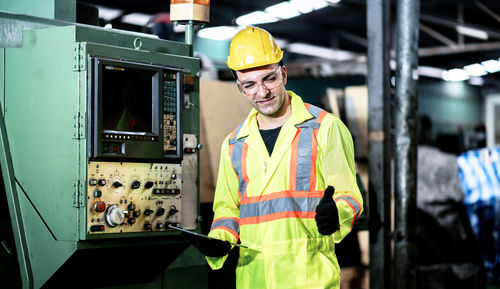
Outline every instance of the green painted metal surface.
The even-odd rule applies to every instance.
[[[6,188],[11,190],[8,196],[11,220],[15,229],[16,246],[24,288],[40,288],[76,251],[109,246],[135,246],[134,242],[126,239],[129,235],[124,234],[122,239],[105,243],[87,240],[86,225],[88,206],[86,196],[88,138],[87,134],[88,102],[88,56],[100,56],[182,67],[185,75],[193,75],[195,91],[187,93],[190,102],[183,111],[184,133],[199,135],[199,82],[197,76],[200,60],[189,57],[190,47],[184,44],[155,39],[150,37],[78,26],[62,26],[23,31],[23,47],[12,47],[1,50],[0,59],[1,74],[0,91],[5,123],[4,136],[1,143],[4,150],[1,162]],[[169,243],[165,239],[151,238],[150,242],[156,244]],[[12,160],[9,168],[8,157]]]
[[[74,22],[76,21],[76,0],[37,0],[35,4],[35,2],[31,0],[18,0],[14,1],[0,1],[0,9],[5,11],[14,13],[31,15],[51,19],[56,19]]]

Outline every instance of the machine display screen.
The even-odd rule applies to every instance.
[[[111,65],[106,65],[103,67],[102,84],[102,102],[103,131],[112,131],[141,132],[152,133],[153,112],[152,96],[153,76],[158,72],[149,70],[142,70],[129,67],[123,67]]]

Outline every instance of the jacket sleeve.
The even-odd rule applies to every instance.
[[[216,188],[213,207],[214,215],[214,219],[209,236],[222,240],[236,243],[239,238],[239,211],[240,201],[238,195],[238,179],[231,162],[228,142],[229,138],[227,136],[222,145],[220,159]],[[209,265],[214,270],[222,268],[227,256],[221,257],[206,257]]]
[[[335,189],[335,193],[333,197],[338,209],[340,228],[335,232],[333,236],[336,243],[340,242],[352,229],[355,221],[361,214],[363,210],[363,200],[356,182],[356,175],[354,158],[353,141],[350,133],[342,121],[335,116],[329,114],[330,118],[325,118],[326,126],[321,125],[320,132],[322,139],[317,141],[322,145],[320,148],[320,165],[325,185],[326,186],[332,185]]]

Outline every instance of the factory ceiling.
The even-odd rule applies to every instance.
[[[420,0],[419,62],[420,66],[430,66],[445,70],[458,68],[492,59],[498,60],[500,56],[500,0]],[[289,43],[300,42],[354,53],[358,55],[366,55],[367,46],[366,25],[366,1],[359,0],[330,1],[327,7],[285,20],[258,25],[270,32],[277,38],[286,39]],[[170,2],[166,0],[89,0],[77,1],[81,4],[89,4],[118,9],[122,12],[112,19],[101,21],[101,26],[106,22],[112,23],[113,28],[140,31],[146,31],[144,27],[127,24],[122,21],[124,15],[135,12],[150,14],[169,11]],[[270,0],[249,1],[241,0],[212,0],[210,4],[210,22],[206,27],[225,26],[235,26],[237,17],[283,2]],[[391,18],[391,27],[393,37],[391,50],[394,56],[397,1],[392,1]],[[500,72],[486,76],[492,79],[500,78]]]

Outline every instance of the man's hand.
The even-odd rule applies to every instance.
[[[226,241],[217,240],[215,239],[211,239],[182,232],[181,235],[193,245],[204,255],[210,257],[221,257],[226,255],[230,251],[231,247],[230,243]]]
[[[316,208],[316,214],[315,218],[319,233],[323,235],[330,235],[339,229],[339,224],[338,211],[335,203],[333,200],[333,195],[335,191],[332,186],[328,186],[324,193],[323,197]]]

